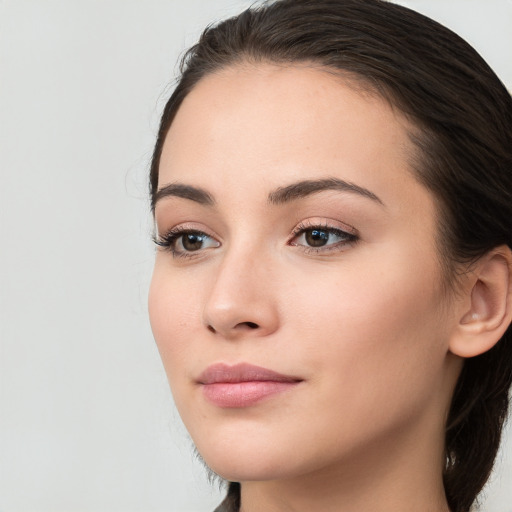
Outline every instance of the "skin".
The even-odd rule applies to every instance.
[[[461,305],[454,297],[447,299],[435,241],[438,222],[433,196],[415,179],[409,163],[414,150],[407,133],[413,128],[383,99],[360,91],[354,84],[312,66],[285,67],[265,64],[232,67],[204,78],[186,97],[167,135],[160,164],[159,188],[178,183],[205,189],[216,203],[212,205],[173,195],[160,198],[154,212],[159,238],[175,227],[208,234],[201,249],[185,251],[179,238],[173,246],[187,257],[175,257],[168,248],[158,248],[149,300],[151,324],[178,410],[202,457],[212,469],[226,479],[242,482],[242,511],[276,511],[448,511],[442,485],[444,422],[462,360],[451,353],[449,345],[460,319]],[[247,408],[221,408],[207,401],[197,377],[209,366],[218,362],[229,364],[247,362],[302,379],[299,384]],[[324,190],[277,204],[269,204],[268,195],[297,181],[336,178],[369,190],[379,201],[353,191]],[[304,233],[296,233],[297,227],[304,229],[319,225],[328,231],[328,244],[313,252]],[[341,239],[328,228],[351,232],[358,240]]]

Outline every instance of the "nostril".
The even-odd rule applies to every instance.
[[[248,322],[241,322],[237,324],[233,327],[234,331],[233,332],[248,330],[253,330],[261,328],[257,323],[246,321]],[[209,324],[207,326],[208,331],[214,334],[220,334],[224,333],[224,328],[216,329],[213,325]]]

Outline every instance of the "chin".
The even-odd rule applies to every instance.
[[[196,447],[205,464],[216,474],[226,480],[238,482],[243,481],[264,481],[287,478],[294,475],[294,465],[289,456],[280,453],[272,442],[265,446],[245,442],[238,438],[214,444],[210,438],[209,443],[199,443]]]
[[[250,458],[248,459],[241,459],[237,461],[229,460],[215,460],[210,464],[205,460],[208,467],[216,474],[225,480],[234,482],[255,481],[264,481],[281,480],[296,476],[288,467],[286,471],[281,471],[270,461],[262,461],[258,458]]]

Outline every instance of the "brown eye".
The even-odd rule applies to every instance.
[[[334,251],[340,251],[345,250],[346,246],[358,240],[358,236],[354,234],[344,231],[334,227],[312,226],[297,229],[294,237],[290,243],[290,245],[303,247],[306,250],[319,252]]]
[[[189,233],[181,235],[181,244],[185,251],[196,251],[201,249],[205,241],[206,235],[197,233]]]
[[[328,231],[318,229],[314,228],[315,229],[309,229],[304,232],[304,237],[305,241],[309,246],[314,247],[321,247],[325,245],[329,242],[330,234]]]
[[[215,248],[220,246],[219,242],[210,236],[200,231],[186,231],[172,236],[169,242],[171,249],[176,255],[196,252],[210,248]]]
[[[211,248],[218,248],[221,244],[214,238],[201,231],[177,229],[168,233],[167,235],[160,237],[155,237],[154,241],[159,246],[167,250],[175,257],[181,257],[192,256],[192,253],[198,253]]]

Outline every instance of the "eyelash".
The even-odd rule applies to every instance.
[[[180,251],[176,250],[175,246],[179,239],[185,235],[195,235],[208,238],[214,240],[214,238],[202,231],[196,229],[192,229],[185,226],[179,226],[172,229],[162,236],[154,236],[153,240],[156,245],[171,253],[174,258],[184,258],[182,259],[197,257],[200,251]]]
[[[336,227],[330,226],[326,223],[322,225],[318,224],[301,223],[293,230],[291,240],[288,245],[301,248],[307,254],[315,254],[328,253],[334,251],[340,251],[342,247],[356,243],[360,238],[354,233],[348,232]],[[182,251],[176,250],[175,244],[185,235],[195,235],[199,237],[204,237],[208,239],[215,240],[213,237],[202,231],[189,228],[185,226],[179,226],[170,230],[164,235],[153,238],[154,243],[158,246],[171,253],[174,258],[193,258],[198,256],[205,249],[194,251]],[[315,247],[302,244],[293,243],[293,241],[300,236],[315,230],[337,236],[342,239],[338,242],[331,245]],[[220,243],[216,242],[218,248]]]
[[[346,231],[330,225],[326,223],[322,224],[305,222],[300,224],[292,231],[292,240],[296,239],[299,235],[304,235],[309,231],[315,231],[325,232],[330,235],[334,235],[342,239],[338,242],[331,245],[316,247],[308,246],[290,242],[289,244],[297,247],[301,247],[304,252],[308,254],[315,254],[328,253],[334,251],[340,251],[342,247],[356,243],[360,238],[353,232]],[[348,228],[352,230],[354,228]]]

